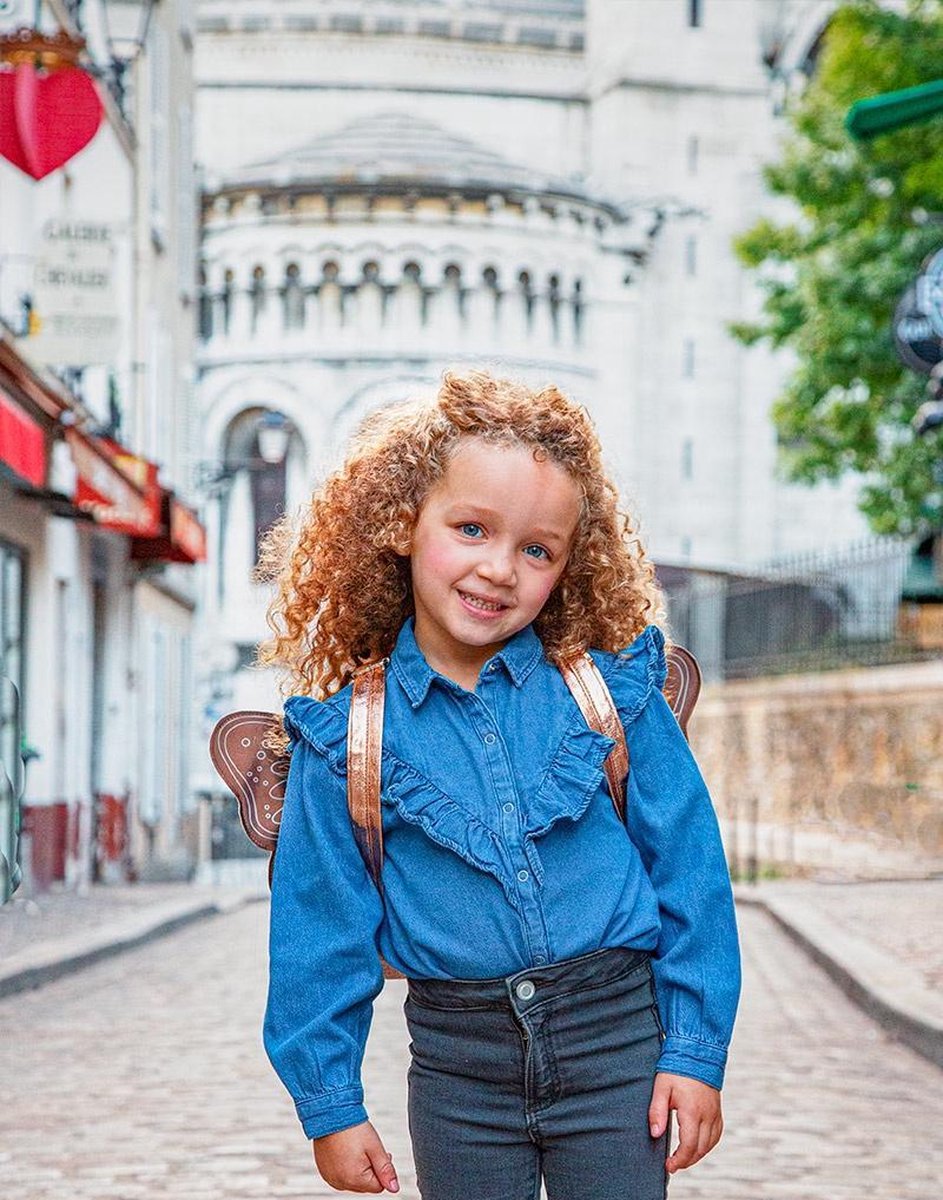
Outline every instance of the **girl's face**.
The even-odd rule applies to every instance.
[[[550,460],[536,461],[530,448],[512,445],[496,445],[473,437],[459,444],[444,474],[425,499],[413,532],[410,551],[416,640],[432,668],[472,689],[484,662],[538,615],[563,571],[579,517],[581,497],[576,481],[561,467]]]

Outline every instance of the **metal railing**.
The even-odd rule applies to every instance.
[[[790,672],[817,671],[852,665],[876,665],[937,657],[942,653],[911,633],[902,619],[903,596],[914,547],[911,541],[883,538],[858,543],[838,551],[819,551],[779,559],[746,573],[693,572],[665,584],[672,635],[696,654],[707,679],[735,679]]]

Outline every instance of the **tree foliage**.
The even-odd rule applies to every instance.
[[[747,345],[759,341],[792,350],[797,364],[773,410],[784,472],[789,479],[811,483],[856,471],[862,478],[859,507],[878,533],[925,533],[943,524],[943,497],[933,469],[943,456],[943,437],[917,438],[909,422],[925,395],[925,379],[901,365],[893,343],[892,317],[902,291],[913,280],[927,254],[943,246],[943,116],[858,145],[848,136],[842,121],[855,100],[943,77],[943,0],[914,0],[906,11],[889,11],[874,0],[856,0],[838,9],[825,33],[814,77],[786,114],[790,128],[779,163],[765,168],[768,189],[788,201],[794,219],[783,224],[763,218],[735,241],[738,257],[756,272],[765,296],[761,321],[732,326],[734,336]]]

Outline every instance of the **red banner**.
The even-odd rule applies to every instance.
[[[0,460],[22,479],[38,489],[44,486],[46,475],[46,455],[45,438],[42,428],[28,416],[7,396],[0,392]]]
[[[175,560],[192,563],[205,561],[207,556],[206,537],[205,529],[199,521],[196,514],[182,504],[176,497],[172,497],[170,507],[170,539],[175,552]]]
[[[90,437],[70,428],[65,434],[79,475],[73,502],[101,525],[117,532],[145,538],[157,536],[161,530],[161,489],[157,483],[157,465],[123,451],[117,444],[103,439]]]

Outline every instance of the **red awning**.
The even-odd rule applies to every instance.
[[[161,489],[157,482],[157,465],[130,454],[116,443],[104,438],[94,437],[70,428],[65,433],[78,474],[74,503],[81,510],[90,514],[98,524],[113,531],[137,537],[155,537],[161,532]]]
[[[46,449],[44,432],[41,427],[4,393],[0,391],[0,461],[22,480],[37,488],[43,487],[46,479]]]
[[[193,511],[187,507],[170,491],[163,491],[163,522],[160,535],[156,537],[136,537],[132,543],[131,557],[138,560],[169,561],[191,564],[206,561],[206,536],[205,529]]]

